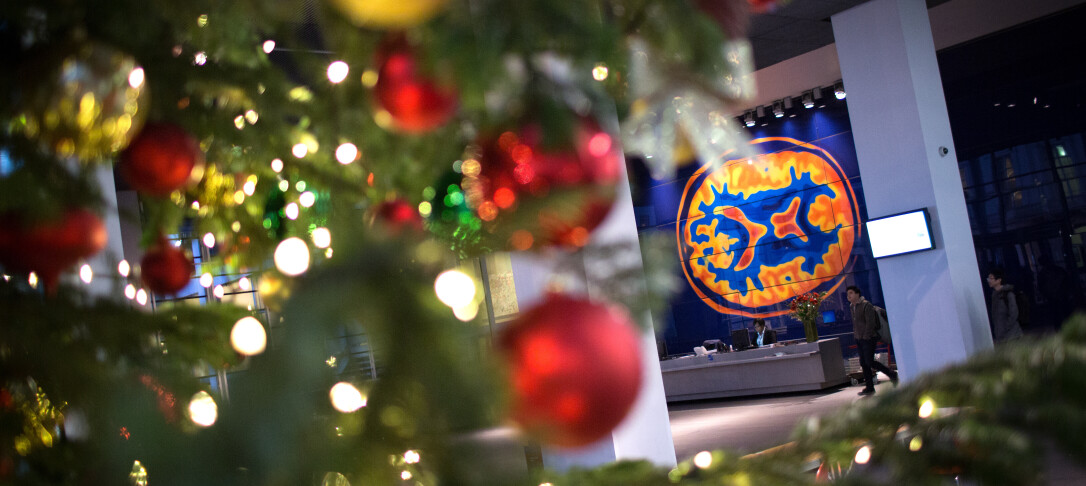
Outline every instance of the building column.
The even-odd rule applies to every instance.
[[[925,0],[872,0],[831,17],[869,219],[926,207],[931,213],[935,250],[881,259],[878,265],[898,365],[904,380],[966,359],[969,355],[992,347],[982,279],[977,262]]]
[[[589,467],[619,460],[645,460],[662,467],[674,467],[677,463],[654,334],[651,323],[651,316],[647,313],[631,316],[639,320],[646,330],[641,337],[642,387],[638,398],[625,420],[607,437],[594,444],[579,449],[559,449],[543,448],[543,463],[546,468],[561,471],[574,467]],[[640,267],[642,263],[630,189],[624,165],[622,168],[618,194],[608,217],[593,233],[589,246],[619,243],[629,245],[633,251],[627,256],[632,260],[623,263]],[[549,284],[556,261],[545,254],[512,253],[511,260],[516,294],[519,308],[523,311],[540,300]],[[597,262],[590,261],[591,252],[586,252],[584,266],[578,269],[581,275],[561,281],[562,290],[587,295],[592,298],[599,297],[600,282],[594,282],[593,272],[584,272],[583,268],[592,268]]]

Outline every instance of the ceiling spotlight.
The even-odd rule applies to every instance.
[[[838,80],[834,85],[834,95],[838,100],[845,99],[846,93],[843,85],[843,81]]]
[[[743,119],[746,127],[753,127],[755,124],[754,110],[748,110],[745,114]]]
[[[772,112],[776,118],[782,118],[784,115],[784,108],[782,100],[776,100],[773,104]]]
[[[803,93],[801,97],[801,101],[805,109],[810,109],[815,106],[813,94],[813,91],[808,91]]]

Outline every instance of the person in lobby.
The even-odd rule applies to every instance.
[[[1013,285],[1003,283],[1004,273],[1001,268],[992,268],[987,277],[987,283],[992,290],[989,315],[991,320],[993,340],[997,343],[1015,339],[1022,337],[1023,332],[1019,322],[1019,308]]]
[[[846,297],[850,304],[855,339],[859,353],[859,359],[865,382],[865,387],[858,395],[863,396],[875,394],[874,382],[875,370],[880,371],[889,376],[892,382],[896,384],[898,380],[898,374],[887,366],[875,360],[875,351],[879,336],[878,329],[881,325],[877,311],[873,305],[863,297],[862,292],[859,287],[853,285],[848,287],[846,291]]]
[[[754,321],[754,325],[755,333],[751,340],[752,347],[761,347],[776,343],[776,333],[772,330],[768,330],[764,319],[760,318],[756,318]]]

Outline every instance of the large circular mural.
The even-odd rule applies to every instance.
[[[730,160],[719,166],[707,165],[693,174],[686,184],[678,213],[677,238],[685,276],[702,301],[722,313],[756,317],[770,317],[787,313],[787,306],[777,305],[811,290],[834,291],[843,281],[854,243],[861,235],[855,194],[845,174],[829,152],[812,144],[785,137],[768,137],[751,141],[765,154],[749,159]]]

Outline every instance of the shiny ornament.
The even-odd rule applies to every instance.
[[[587,243],[589,235],[605,218],[613,203],[622,162],[617,143],[610,134],[600,129],[594,122],[585,120],[579,123],[573,131],[570,146],[566,148],[545,147],[542,143],[543,134],[539,125],[529,125],[516,132],[508,131],[496,138],[481,142],[481,156],[465,161],[462,166],[465,177],[463,186],[470,205],[491,233],[508,235],[512,248],[522,250],[536,246],[555,245],[579,248]],[[531,214],[516,214],[521,207],[530,207]]]
[[[421,232],[424,230],[423,221],[416,207],[413,205],[401,199],[386,201],[377,206],[375,211],[376,219],[380,224],[389,229],[391,233],[399,235],[406,230],[410,232]]]
[[[404,28],[421,24],[435,15],[443,8],[448,0],[332,0],[333,4],[354,23],[358,25],[379,28]]]
[[[413,52],[402,40],[390,40],[378,55],[380,66],[378,80],[373,89],[374,96],[378,106],[390,115],[392,125],[398,130],[410,133],[420,133],[432,130],[448,122],[456,111],[458,100],[456,90],[449,86],[441,84],[418,71],[417,61]]]
[[[147,109],[148,95],[143,70],[132,57],[113,48],[93,42],[84,42],[76,48],[42,62],[44,69],[32,67],[23,75],[30,84],[17,95],[19,110],[11,128],[30,139],[38,141],[43,149],[60,157],[76,157],[87,162],[107,157],[125,148],[142,125]]]
[[[60,274],[80,260],[95,255],[105,247],[108,235],[103,221],[95,214],[87,209],[79,208],[66,211],[58,221],[25,222],[17,215],[0,215],[0,263],[10,272],[36,272],[48,290],[55,290]]]
[[[164,238],[160,238],[154,247],[150,248],[144,255],[141,261],[141,277],[144,284],[147,288],[159,295],[168,295],[175,294],[186,287],[193,277],[195,270],[195,266],[191,257],[179,248],[174,246]]]
[[[576,447],[590,444],[608,435],[625,417],[635,402],[641,386],[640,338],[628,315],[620,308],[560,294],[548,294],[543,302],[524,313],[503,330],[498,340],[498,346],[509,366],[512,397],[511,418],[524,430],[545,444],[562,447]]]
[[[197,141],[183,129],[175,125],[167,123],[148,123],[121,155],[119,166],[120,172],[133,188],[143,194],[154,196],[165,196],[194,182],[194,174],[201,174],[204,161],[204,156]]]

